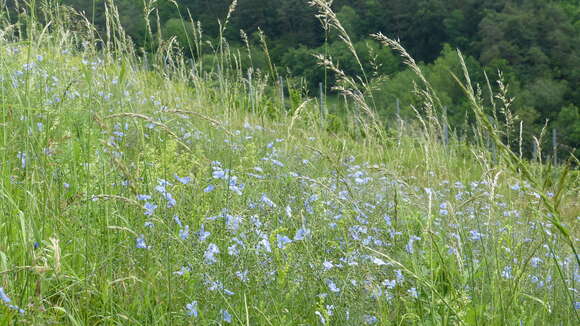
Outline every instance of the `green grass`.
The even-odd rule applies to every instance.
[[[0,325],[224,325],[224,310],[231,316],[231,323],[242,325],[376,325],[406,324],[429,325],[577,325],[580,269],[572,251],[578,235],[578,175],[562,167],[555,168],[510,157],[507,148],[494,156],[485,147],[452,138],[447,147],[422,129],[420,122],[408,122],[401,136],[396,132],[378,139],[351,116],[332,126],[320,116],[318,104],[305,98],[286,99],[288,108],[282,108],[274,84],[267,76],[256,74],[250,95],[245,73],[235,67],[232,53],[222,54],[228,70],[217,64],[202,75],[193,74],[178,54],[166,65],[158,59],[145,71],[139,58],[126,51],[95,50],[95,38],[65,37],[66,29],[34,30],[27,39],[0,37],[0,132],[0,286],[7,297],[0,304]],[[196,301],[196,316],[186,306]]]

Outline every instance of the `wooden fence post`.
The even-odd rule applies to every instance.
[[[280,98],[282,107],[284,110],[285,112],[285,99],[284,88],[284,84],[283,77],[281,76],[279,76],[280,95]]]
[[[402,131],[402,120],[400,114],[400,101],[398,97],[396,100],[396,114],[397,122],[398,136],[397,143],[399,147],[401,145]]]
[[[444,119],[443,120],[443,137],[444,145],[447,146],[449,142],[448,126],[447,113],[447,108],[445,105],[443,108]]]
[[[323,83],[321,82],[319,82],[319,93],[320,109],[320,113],[322,125],[324,123],[325,113],[325,103],[324,94]]]
[[[558,145],[557,138],[557,130],[558,129],[554,128],[552,133],[552,137],[553,155],[553,162],[554,166],[556,166],[558,162],[557,149]]]
[[[255,114],[254,99],[253,89],[252,84],[252,77],[251,70],[248,70],[248,86],[249,94],[248,94],[250,102],[251,110],[252,113]]]

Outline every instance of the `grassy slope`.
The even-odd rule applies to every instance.
[[[258,90],[254,107],[269,107],[270,113],[253,114],[244,81],[212,75],[191,79],[183,66],[165,68],[166,75],[140,69],[134,56],[116,60],[93,49],[75,50],[74,43],[49,35],[33,45],[4,41],[0,42],[0,98],[2,131],[0,189],[0,286],[7,296],[0,307],[0,324],[202,324],[225,324],[229,313],[234,324],[268,325],[363,324],[576,324],[579,268],[557,230],[546,219],[547,213],[531,187],[500,165],[492,165],[489,152],[454,141],[446,148],[421,136],[403,136],[400,145],[371,143],[321,129],[316,104],[307,104],[295,115],[272,112],[276,99]],[[574,236],[578,219],[575,180],[564,191],[564,221]],[[196,315],[187,305],[196,302]],[[421,134],[407,129],[405,135]],[[256,89],[267,86],[256,81]]]

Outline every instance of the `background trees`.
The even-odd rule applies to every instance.
[[[492,80],[498,77],[497,72],[501,68],[515,98],[513,109],[520,119],[533,130],[541,128],[546,120],[561,129],[561,137],[571,149],[580,145],[578,110],[580,102],[580,0],[388,0],[334,0],[333,7],[339,18],[351,34],[356,47],[367,64],[365,69],[377,71],[369,76],[382,77],[373,82],[379,87],[379,108],[386,117],[393,112],[394,99],[399,98],[404,107],[413,99],[408,93],[410,86],[396,84],[414,79],[391,53],[370,40],[369,34],[380,31],[389,36],[400,39],[409,52],[425,67],[436,89],[442,94],[454,122],[460,123],[465,115],[462,94],[448,75],[448,70],[455,71],[457,64],[454,49],[459,47],[468,58],[477,82],[484,83],[482,70],[486,71]],[[273,62],[280,67],[284,67],[294,75],[304,77],[313,92],[326,77],[331,81],[333,76],[318,66],[311,54],[326,53],[332,56],[348,74],[361,74],[358,66],[334,34],[325,35],[307,0],[240,0],[228,27],[226,36],[233,46],[242,46],[238,33],[242,29],[257,43],[255,33],[260,27],[267,37]],[[156,5],[164,34],[176,36],[179,42],[184,43],[186,33],[176,19],[191,15],[194,20],[200,22],[207,37],[215,40],[218,35],[218,19],[224,20],[231,0],[176,0],[180,10],[170,1],[157,1]],[[142,1],[134,0],[115,0],[120,12],[121,20],[138,47],[144,47],[146,30],[144,26]],[[104,5],[107,0],[62,0],[82,11],[99,26],[104,26]],[[369,63],[371,58],[375,60],[374,65]]]

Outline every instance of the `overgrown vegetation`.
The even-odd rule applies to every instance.
[[[206,48],[206,37],[197,27],[188,44],[194,61],[171,40],[153,33],[155,21],[146,21],[147,38],[158,43],[149,57],[137,52],[122,26],[115,2],[107,1],[106,28],[101,35],[88,18],[82,22],[72,10],[47,1],[19,16],[16,24],[3,11],[0,33],[0,158],[0,325],[42,324],[317,325],[463,324],[467,325],[578,324],[580,265],[576,248],[578,240],[578,172],[570,168],[578,163],[573,155],[558,166],[542,152],[546,130],[536,135],[537,158],[525,160],[522,139],[507,80],[481,74],[485,83],[477,84],[477,63],[448,47],[440,65],[454,66],[446,72],[417,63],[399,42],[380,33],[372,34],[374,54],[382,51],[385,60],[400,61],[407,67],[398,80],[402,94],[415,93],[404,106],[415,113],[386,121],[379,105],[383,95],[375,90],[384,79],[372,75],[373,55],[368,56],[327,1],[312,1],[326,34],[341,39],[343,46],[332,59],[323,52],[313,59],[334,76],[333,91],[342,98],[341,111],[329,112],[305,91],[309,87],[295,78],[284,79],[283,94],[277,77],[282,71],[272,63],[269,41],[261,37],[262,53],[249,44],[241,50],[221,38]],[[437,82],[455,86],[469,120],[469,142],[448,128],[453,115]],[[217,32],[227,37],[236,14],[234,4],[227,9]],[[335,60],[348,54],[359,74],[354,75]]]
[[[389,49],[380,46],[369,34],[380,32],[400,41],[423,69],[448,110],[448,121],[453,131],[467,137],[472,129],[464,123],[470,114],[469,105],[457,84],[448,79],[448,70],[457,72],[461,69],[454,48],[460,48],[464,53],[474,81],[482,85],[486,84],[484,70],[492,81],[499,79],[498,70],[502,71],[513,99],[512,110],[515,124],[523,123],[524,155],[533,157],[533,136],[539,134],[547,121],[549,133],[556,129],[558,149],[561,159],[580,148],[580,118],[579,114],[580,64],[580,6],[577,0],[525,0],[521,1],[499,0],[423,0],[355,1],[336,0],[328,2],[349,34],[380,97],[375,102],[378,113],[387,121],[395,117],[397,98],[407,117],[415,115],[406,107],[417,102],[417,98],[410,95],[411,81],[416,79]],[[268,38],[271,59],[281,76],[303,78],[308,91],[313,96],[319,93],[319,83],[323,83],[324,91],[329,97],[330,111],[340,112],[340,102],[332,88],[338,76],[318,65],[313,55],[319,53],[329,56],[349,75],[361,75],[362,71],[335,31],[325,33],[315,16],[316,8],[308,5],[309,0],[240,0],[224,34],[232,48],[242,51],[246,47],[239,31],[244,30],[251,46],[257,49],[261,47],[259,28]],[[195,52],[190,46],[199,28],[214,45],[219,43],[220,31],[218,20],[224,18],[232,0],[196,0],[154,1],[115,0],[119,13],[119,20],[137,48],[153,53],[159,45],[157,36],[149,37],[149,31],[162,34],[164,39],[175,37],[187,57],[213,56],[212,47],[205,44]],[[62,0],[83,12],[104,37],[106,27],[107,0]],[[251,64],[246,59],[240,64],[265,71],[270,69],[260,50]],[[551,139],[547,139],[544,148],[552,147]],[[8,0],[13,8],[17,0]],[[497,85],[492,82],[493,91],[498,91]],[[152,22],[149,30],[145,17]],[[44,2],[36,0],[38,8]]]

